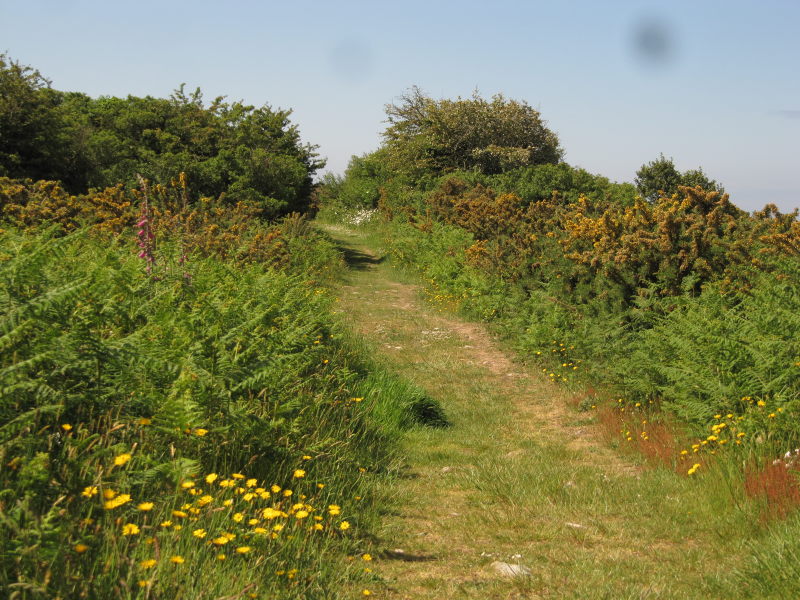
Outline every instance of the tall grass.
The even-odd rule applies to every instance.
[[[376,371],[364,354],[346,340],[332,313],[332,295],[307,274],[195,255],[184,260],[179,242],[163,241],[150,275],[130,242],[93,236],[84,228],[63,237],[55,228],[34,234],[9,228],[0,241],[0,587],[16,598],[85,597],[160,598],[272,597],[337,598],[343,579],[363,577],[363,570],[341,567],[338,557],[359,547],[360,535],[375,517],[372,481],[391,469],[396,437],[416,421],[417,401],[410,387]],[[303,263],[330,264],[331,245],[304,250]]]

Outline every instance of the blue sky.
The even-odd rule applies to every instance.
[[[786,211],[800,205],[800,154],[796,148],[800,131],[800,2],[793,0],[632,2],[436,1],[253,2],[66,0],[0,0],[0,51],[41,71],[57,89],[82,91],[91,95],[167,95],[182,83],[202,89],[208,101],[218,95],[259,105],[290,108],[305,140],[319,145],[332,171],[342,172],[350,156],[370,151],[379,146],[385,106],[413,84],[435,97],[469,96],[475,88],[486,97],[499,92],[535,107],[559,136],[568,162],[619,181],[632,181],[638,167],[664,153],[682,170],[702,166],[708,175],[722,183],[737,205],[752,211],[771,201]]]

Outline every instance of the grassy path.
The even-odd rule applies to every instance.
[[[591,414],[579,412],[563,390],[517,363],[494,342],[481,325],[468,323],[436,311],[420,299],[418,287],[400,280],[353,232],[328,225],[327,230],[343,248],[351,268],[340,294],[341,308],[390,369],[413,381],[441,402],[453,426],[443,429],[420,428],[411,432],[403,443],[407,464],[401,478],[386,492],[396,500],[377,542],[375,571],[386,579],[385,589],[374,592],[388,598],[737,598],[730,574],[741,554],[725,536],[737,526],[725,508],[704,497],[696,482],[666,469],[644,469],[600,443]],[[504,577],[491,565],[495,560],[528,568],[529,577]]]

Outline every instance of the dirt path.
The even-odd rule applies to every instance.
[[[377,354],[394,371],[415,382],[441,403],[453,425],[445,429],[416,429],[408,435],[404,448],[408,463],[402,479],[386,492],[397,500],[392,514],[388,514],[378,543],[381,555],[374,568],[385,580],[384,598],[693,598],[690,589],[698,590],[696,580],[703,577],[702,567],[684,566],[698,544],[665,524],[655,524],[646,516],[664,508],[664,495],[671,491],[658,480],[671,476],[644,471],[601,443],[591,417],[571,406],[569,395],[542,376],[515,362],[479,324],[465,322],[439,312],[421,300],[418,287],[398,281],[396,275],[351,232],[341,228],[327,228],[345,252],[351,269],[340,294],[341,307],[356,330],[373,343]],[[527,575],[513,578],[498,573],[496,561],[521,566]],[[676,568],[682,571],[683,582],[676,581]]]

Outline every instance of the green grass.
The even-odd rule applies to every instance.
[[[383,579],[382,593],[391,598],[732,598],[795,598],[800,592],[794,565],[786,566],[784,558],[798,555],[800,529],[796,515],[783,521],[763,521],[764,502],[744,494],[741,462],[747,454],[708,455],[696,476],[686,476],[686,467],[650,466],[640,454],[613,452],[602,440],[594,411],[581,412],[569,407],[571,391],[540,379],[540,370],[512,362],[480,327],[457,319],[436,304],[424,303],[421,287],[398,282],[398,269],[377,250],[370,268],[350,270],[339,304],[357,332],[372,340],[374,353],[389,369],[420,386],[443,407],[451,426],[443,429],[415,429],[404,435],[405,469],[397,481],[387,480],[384,527],[374,547],[375,554],[396,548],[430,560],[409,562],[386,556],[374,566]],[[496,576],[489,565],[494,560],[522,563],[533,571],[531,577],[510,581]],[[354,230],[328,229],[339,243],[369,255],[370,240]],[[429,336],[437,328],[448,335]]]
[[[0,239],[0,464],[0,588],[18,598],[82,597],[159,598],[205,598],[232,597],[339,598],[367,575],[347,562],[346,555],[357,551],[377,521],[376,484],[393,472],[401,431],[425,420],[419,411],[420,391],[379,369],[338,323],[330,290],[308,279],[306,268],[297,273],[194,256],[183,266],[173,262],[170,242],[162,243],[153,276],[147,275],[134,249],[121,240],[95,239],[85,231],[58,238],[54,231],[28,235],[11,229]],[[331,264],[331,246],[323,244],[303,253],[302,264]],[[237,536],[216,545],[223,533]]]

